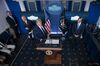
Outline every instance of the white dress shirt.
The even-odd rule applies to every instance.
[[[39,26],[39,27],[43,33],[44,34],[46,33],[44,32],[45,30],[43,26]]]
[[[77,30],[78,30],[81,24],[81,22],[77,23]]]

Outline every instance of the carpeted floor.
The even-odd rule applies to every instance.
[[[85,42],[81,40],[76,40],[78,41],[71,39],[66,39],[63,43],[63,50],[60,52],[58,53],[62,54],[62,64],[58,65],[48,65],[44,64],[44,59],[45,53],[41,51],[37,51],[34,49],[35,45],[34,41],[35,42],[33,39],[27,39],[26,42],[24,38],[25,45],[24,43],[20,51],[16,56],[12,63],[11,62],[10,66],[88,66],[87,62],[90,60],[89,53],[86,47],[86,46]]]

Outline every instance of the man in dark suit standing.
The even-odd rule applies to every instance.
[[[41,42],[45,39],[47,38],[47,32],[43,25],[42,24],[42,20],[41,19],[37,19],[36,21],[36,25],[33,31],[34,35],[34,38],[40,42]]]
[[[26,16],[23,16],[21,17],[25,28],[28,32],[28,34],[29,36],[27,37],[31,38],[34,36],[32,35],[33,29],[35,25],[34,23],[26,18]]]
[[[83,34],[85,30],[85,24],[83,23],[83,19],[84,18],[80,17],[79,18],[75,24],[73,24],[72,31],[73,39],[71,40],[74,48],[79,49],[79,46],[80,48],[83,43],[83,39],[82,41],[83,37],[84,39]]]
[[[85,24],[83,22],[82,24],[83,18],[81,17],[80,16],[77,22],[77,24],[76,22],[73,26],[72,32],[74,37],[77,38],[81,38],[79,39],[83,38],[83,33],[85,29]]]
[[[18,27],[18,23],[16,19],[12,14],[10,11],[5,12],[7,13],[7,15],[6,19],[10,27],[11,31],[12,32],[14,33],[12,33],[14,38],[17,39],[15,38],[19,37]],[[14,36],[14,34],[15,34],[15,35]]]

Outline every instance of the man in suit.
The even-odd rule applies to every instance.
[[[42,24],[42,20],[41,19],[37,19],[36,21],[36,25],[33,31],[34,35],[34,38],[40,42],[41,42],[45,39],[47,38],[47,32],[43,25]]]
[[[72,32],[74,37],[77,38],[83,38],[83,36],[82,35],[85,29],[85,25],[86,24],[82,23],[83,18],[82,17],[78,17],[80,18],[76,21],[78,22],[74,24],[73,27]]]
[[[12,14],[10,11],[5,12],[7,13],[7,15],[6,19],[9,25],[14,38],[15,40],[18,36],[19,37],[18,27],[18,23],[16,19]]]
[[[23,16],[21,17],[24,24],[25,29],[28,31],[29,37],[29,38],[32,37],[30,38],[34,37],[32,35],[33,29],[35,25],[34,23],[26,18],[26,16]]]

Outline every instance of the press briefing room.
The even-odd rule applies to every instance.
[[[100,66],[100,0],[0,0],[0,66]]]

